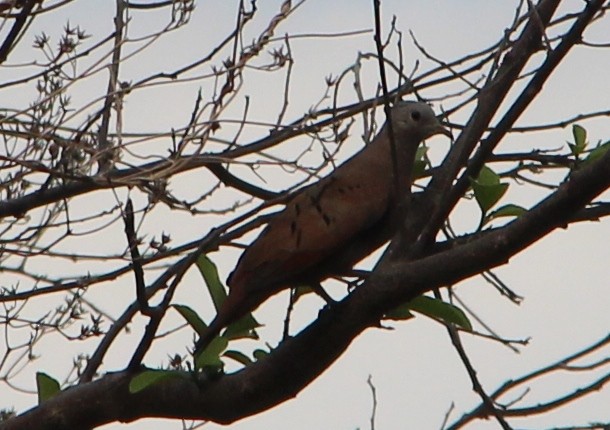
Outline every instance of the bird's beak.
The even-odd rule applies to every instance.
[[[438,123],[432,128],[431,128],[429,134],[428,132],[428,137],[439,134],[442,134],[452,139],[453,137],[450,131],[446,128],[440,123]]]

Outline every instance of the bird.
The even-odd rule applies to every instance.
[[[412,166],[417,148],[422,141],[436,134],[451,135],[439,122],[430,106],[426,102],[400,101],[391,106],[390,116],[392,123],[390,127],[387,121],[370,143],[327,176],[295,193],[282,210],[273,215],[260,235],[245,249],[227,280],[229,291],[216,316],[195,343],[195,355],[203,351],[222,329],[254,310],[270,297],[285,289],[303,285],[317,285],[328,277],[347,272],[354,265],[390,239],[394,230],[389,218],[395,215],[398,196],[397,183],[411,185],[410,178],[396,183],[395,166],[402,168]],[[394,137],[390,139],[390,128]]]

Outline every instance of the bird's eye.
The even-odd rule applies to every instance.
[[[421,113],[418,111],[416,110],[411,112],[411,118],[415,121],[419,121],[419,120],[421,117]]]

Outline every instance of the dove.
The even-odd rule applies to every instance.
[[[391,108],[394,151],[390,137],[390,128],[386,122],[372,142],[325,177],[295,193],[283,210],[273,215],[260,235],[245,249],[227,280],[230,291],[213,320],[195,344],[196,353],[203,350],[225,327],[254,310],[270,297],[285,289],[303,285],[317,285],[328,277],[344,273],[391,238],[393,231],[389,218],[398,203],[397,183],[410,184],[411,180],[396,182],[394,175],[395,167],[411,166],[414,162],[417,147],[425,139],[437,134],[452,135],[439,122],[430,106],[423,102],[400,101]]]

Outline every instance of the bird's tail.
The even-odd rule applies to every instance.
[[[194,355],[196,356],[202,351],[213,341],[215,337],[219,335],[222,329],[238,319],[243,315],[243,301],[235,294],[229,294],[215,317],[197,341],[195,345]]]
[[[195,350],[194,355],[198,354],[206,348],[215,337],[219,334],[221,330],[256,308],[268,294],[261,295],[252,293],[248,295],[242,293],[243,289],[232,287],[231,291],[220,308],[216,316],[195,344]]]

